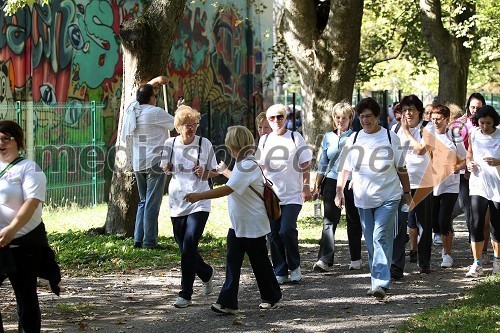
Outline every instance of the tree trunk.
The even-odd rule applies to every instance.
[[[464,43],[468,41],[467,37],[458,38],[451,33],[443,26],[440,0],[420,0],[421,15],[422,23],[422,31],[428,42],[431,52],[436,59],[439,67],[439,81],[438,102],[443,104],[446,103],[455,103],[458,105],[465,105],[465,101],[467,92],[467,83],[469,66],[471,55],[471,48],[464,47]],[[451,24],[456,26],[469,20],[475,13],[475,3],[466,1],[460,4],[464,7],[464,11],[459,15],[452,17]],[[467,35],[474,35],[473,26]]]
[[[322,135],[331,129],[332,120],[331,113],[333,106],[342,100],[351,101],[359,58],[361,26],[364,0],[332,0],[323,2],[317,1],[285,0],[284,16],[280,26],[280,31],[283,35],[299,71],[304,98],[302,107],[303,127],[304,136],[309,144],[313,145],[316,153],[321,143]]]
[[[168,59],[178,25],[185,6],[185,0],[153,0],[142,17],[122,22],[120,29],[120,34],[123,50],[124,73],[119,122],[118,139],[116,145],[117,152],[115,162],[115,169],[113,173],[106,221],[103,229],[106,234],[124,234],[128,237],[133,237],[138,200],[138,194],[134,176],[129,167],[130,161],[124,160],[124,151],[123,144],[120,140],[124,110],[135,98],[135,93],[139,85],[167,72]]]

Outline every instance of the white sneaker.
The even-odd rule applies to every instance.
[[[362,261],[360,258],[359,260],[353,261],[351,261],[349,266],[349,270],[360,270],[362,265]]]
[[[442,241],[441,234],[439,234],[435,233],[434,236],[433,244],[436,246],[442,245]]]
[[[446,254],[445,253],[442,257],[442,260],[441,267],[446,268],[451,268],[453,265],[453,260],[451,256]]]
[[[263,301],[263,302],[259,304],[259,309],[264,310],[274,309],[278,307],[279,301],[278,301],[274,303],[266,302],[268,301]]]
[[[500,259],[496,258],[497,259],[494,259],[493,263],[493,267],[492,274],[500,274]]]
[[[290,272],[290,281],[293,282],[299,282],[301,279],[301,270],[300,266]]]
[[[225,307],[217,303],[213,303],[211,306],[211,310],[218,313],[225,314],[234,315],[238,313],[238,310]]]
[[[466,277],[478,277],[483,275],[484,274],[482,266],[477,264],[475,261],[471,266],[468,267],[469,269],[470,270],[466,273]]]
[[[318,260],[313,266],[313,271],[318,272],[325,272],[329,271],[330,268],[329,268],[328,264],[321,260]]]
[[[288,276],[276,276],[276,277],[278,284],[282,285],[283,284],[289,282],[290,280]]]
[[[179,296],[173,305],[173,306],[177,308],[185,308],[192,304],[191,300],[187,300]]]
[[[202,289],[202,293],[205,295],[212,293],[213,289],[213,279],[216,273],[216,271],[214,267],[212,265],[212,274],[210,278],[207,282],[203,282]]]

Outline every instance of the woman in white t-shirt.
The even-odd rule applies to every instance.
[[[352,179],[355,205],[358,209],[368,252],[368,261],[371,274],[371,285],[368,294],[380,299],[385,297],[386,291],[390,286],[391,277],[390,268],[392,259],[394,232],[397,219],[397,212],[401,197],[401,186],[403,189],[405,202],[410,205],[411,197],[409,179],[405,168],[399,139],[395,133],[382,127],[378,123],[380,116],[380,106],[374,99],[369,97],[361,100],[355,108],[361,122],[362,130],[351,136],[343,150],[340,163],[338,168],[339,172],[336,191],[335,204],[341,209],[345,204],[344,189],[349,175],[352,173]]]
[[[458,197],[460,182],[460,176],[459,171],[464,167],[466,153],[464,145],[461,140],[455,140],[448,128],[450,116],[450,110],[447,106],[441,105],[435,105],[431,116],[431,120],[434,124],[436,137],[432,160],[433,170],[434,185],[432,201],[432,216],[434,221],[438,224],[443,246],[441,267],[445,268],[449,268],[453,266],[453,259],[451,256],[453,237],[452,214]]]
[[[203,283],[202,293],[206,295],[213,291],[212,280],[215,274],[215,269],[205,262],[198,251],[198,245],[206,224],[211,207],[210,200],[205,200],[195,203],[190,203],[184,200],[184,196],[188,193],[205,191],[210,189],[207,179],[216,175],[216,161],[212,145],[208,139],[197,136],[196,132],[201,116],[198,111],[182,104],[175,113],[174,126],[180,135],[166,140],[162,164],[165,171],[172,174],[172,178],[169,184],[169,204],[174,236],[181,252],[181,269],[182,275],[181,284],[182,288],[173,306],[183,308],[191,305],[195,275],[199,277]]]
[[[58,295],[60,291],[59,284],[61,280],[60,269],[56,262],[54,253],[49,246],[45,229],[42,219],[42,204],[45,200],[46,188],[46,179],[45,175],[36,163],[20,156],[19,151],[24,149],[24,134],[22,129],[16,122],[4,120],[0,122],[0,286],[7,277],[10,281],[16,296],[18,316],[18,327],[20,332],[41,332],[41,316],[37,292],[37,276],[49,280],[51,290]],[[0,313],[0,332],[4,331]]]
[[[263,200],[253,191],[250,187],[261,193],[263,192],[263,183],[262,172],[253,155],[254,151],[254,139],[250,131],[242,126],[233,126],[228,128],[225,142],[231,156],[237,161],[232,172],[226,169],[222,162],[218,171],[230,179],[225,185],[209,191],[186,194],[185,200],[192,203],[213,198],[228,196],[228,209],[231,225],[227,235],[226,272],[226,278],[216,303],[212,304],[211,309],[216,312],[227,314],[236,314],[238,307],[237,299],[241,269],[245,253],[248,255],[257,283],[262,301],[258,308],[263,309],[270,309],[276,307],[282,296],[280,288],[274,274],[273,268],[267,254],[266,236],[270,231],[270,226]]]
[[[467,157],[467,169],[471,172],[469,182],[469,191],[471,199],[471,247],[475,262],[470,267],[465,277],[476,277],[483,274],[482,263],[482,252],[485,239],[483,231],[485,226],[485,217],[488,207],[490,214],[490,233],[494,252],[493,273],[500,273],[500,131],[496,128],[500,122],[500,117],[493,107],[487,105],[478,109],[473,119],[474,124],[478,128],[470,133]]]
[[[300,281],[302,277],[301,272],[298,240],[297,219],[302,207],[303,202],[311,199],[309,165],[312,158],[312,153],[301,134],[297,132],[287,130],[285,125],[286,111],[286,105],[276,104],[268,108],[266,115],[273,132],[264,136],[259,140],[260,164],[266,177],[274,183],[273,187],[280,200],[282,215],[277,221],[270,221],[271,231],[269,237],[272,261],[276,277],[280,284],[290,281],[295,283]]]

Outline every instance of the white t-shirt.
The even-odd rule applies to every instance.
[[[446,193],[459,193],[460,178],[460,174],[454,172],[454,167],[457,162],[457,158],[464,161],[466,156],[465,146],[461,140],[455,143],[453,142],[449,131],[445,132],[447,133],[441,134],[436,133],[435,147],[434,148],[432,161],[433,167],[434,184],[433,195],[436,196]]]
[[[486,157],[491,157],[500,158],[500,130],[496,129],[494,133],[490,135],[483,134],[479,128],[474,128],[470,134],[470,138],[472,143],[473,159],[478,165],[475,171],[471,173],[469,181],[469,194],[481,196],[489,200],[496,202],[500,202],[500,166],[489,166],[483,159]]]
[[[211,204],[211,200],[202,200],[195,203],[190,203],[184,200],[184,196],[188,193],[199,192],[210,190],[208,182],[197,177],[192,171],[197,165],[199,149],[199,136],[195,136],[193,143],[186,145],[182,144],[180,137],[169,138],[165,143],[162,164],[167,164],[170,160],[173,165],[172,172],[172,178],[169,184],[169,197],[170,215],[173,217],[185,216],[195,212],[203,211],[210,212]],[[201,151],[199,158],[199,165],[206,170],[214,170],[217,164],[213,148],[211,142],[206,138],[202,138]],[[174,143],[173,155],[171,159],[172,146]]]
[[[147,104],[140,105],[142,110],[136,120],[136,127],[133,133],[132,165],[134,171],[140,171],[148,169],[160,162],[161,154],[163,149],[163,145],[168,136],[168,131],[174,129],[174,117],[161,108]]]
[[[434,186],[433,182],[431,158],[430,159],[429,151],[422,155],[416,154],[411,148],[409,139],[402,128],[400,128],[397,134],[401,142],[401,146],[404,150],[406,155],[406,166],[409,177],[411,189],[424,188],[429,188]],[[421,121],[415,128],[410,128],[410,132],[414,138],[422,144],[434,147],[434,126],[432,122],[428,122],[422,131],[428,131],[430,134],[430,142],[425,142],[420,133],[420,129],[423,121]]]
[[[403,167],[405,163],[402,154],[402,150],[398,149],[400,145],[400,141],[397,135],[390,130],[391,142],[389,145],[388,130],[382,127],[378,132],[371,134],[366,134],[363,130],[359,131],[355,143],[354,141],[355,135],[350,136],[343,150],[339,166],[339,170],[347,170],[352,173],[352,177],[355,206],[364,209],[368,209],[380,207],[384,202],[400,199],[402,192],[399,178],[397,172],[397,167]]]
[[[287,130],[286,133],[280,136],[274,132],[262,137],[259,141],[259,150],[260,154],[259,164],[265,166],[264,175],[273,182],[273,187],[280,200],[282,205],[293,204],[297,204],[302,205],[303,176],[301,171],[300,164],[311,161],[312,157],[312,153],[301,134],[297,132],[293,132],[294,139],[292,139],[292,132]]]
[[[259,196],[250,189],[250,185],[257,191],[262,194],[263,192],[263,179],[261,170],[253,157],[248,157],[234,165],[231,176],[225,185],[231,188],[234,192],[228,196],[228,208],[231,224],[231,228],[235,231],[236,237],[255,238],[261,237],[271,232],[270,224],[263,201]]]
[[[46,192],[46,176],[36,163],[30,160],[25,159],[16,164],[5,173],[0,179],[0,230],[9,225],[17,215],[21,207],[27,199],[35,198],[44,203]],[[17,232],[15,238],[25,235],[37,227],[41,223],[42,209],[42,204],[39,204],[29,222]],[[0,163],[0,172],[9,164]]]

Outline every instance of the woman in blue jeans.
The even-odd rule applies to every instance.
[[[404,192],[404,197],[407,204],[411,202],[410,186],[408,176],[404,168],[404,159],[401,158],[402,152],[399,139],[395,133],[381,127],[378,123],[380,116],[380,105],[372,98],[365,98],[360,101],[356,107],[356,111],[359,117],[363,129],[350,138],[345,147],[341,157],[335,200],[337,207],[342,208],[345,204],[344,190],[348,177],[352,173],[352,179],[355,205],[358,209],[368,252],[368,261],[371,274],[371,286],[367,293],[379,299],[385,297],[391,279],[390,268],[392,257],[394,230],[397,219],[397,211],[401,196],[401,185]]]
[[[166,140],[164,158],[168,161],[162,168],[173,175],[169,185],[169,202],[171,219],[173,226],[174,237],[181,252],[182,289],[173,305],[179,308],[184,308],[191,305],[195,275],[199,277],[203,283],[202,293],[206,295],[213,291],[212,280],[215,274],[215,269],[205,262],[198,251],[198,245],[208,219],[211,206],[210,200],[203,200],[193,203],[184,200],[184,196],[188,193],[206,191],[210,189],[207,179],[216,175],[216,161],[212,145],[208,139],[197,136],[196,132],[201,116],[199,112],[188,106],[182,105],[177,110],[175,114],[174,125],[180,135]]]

